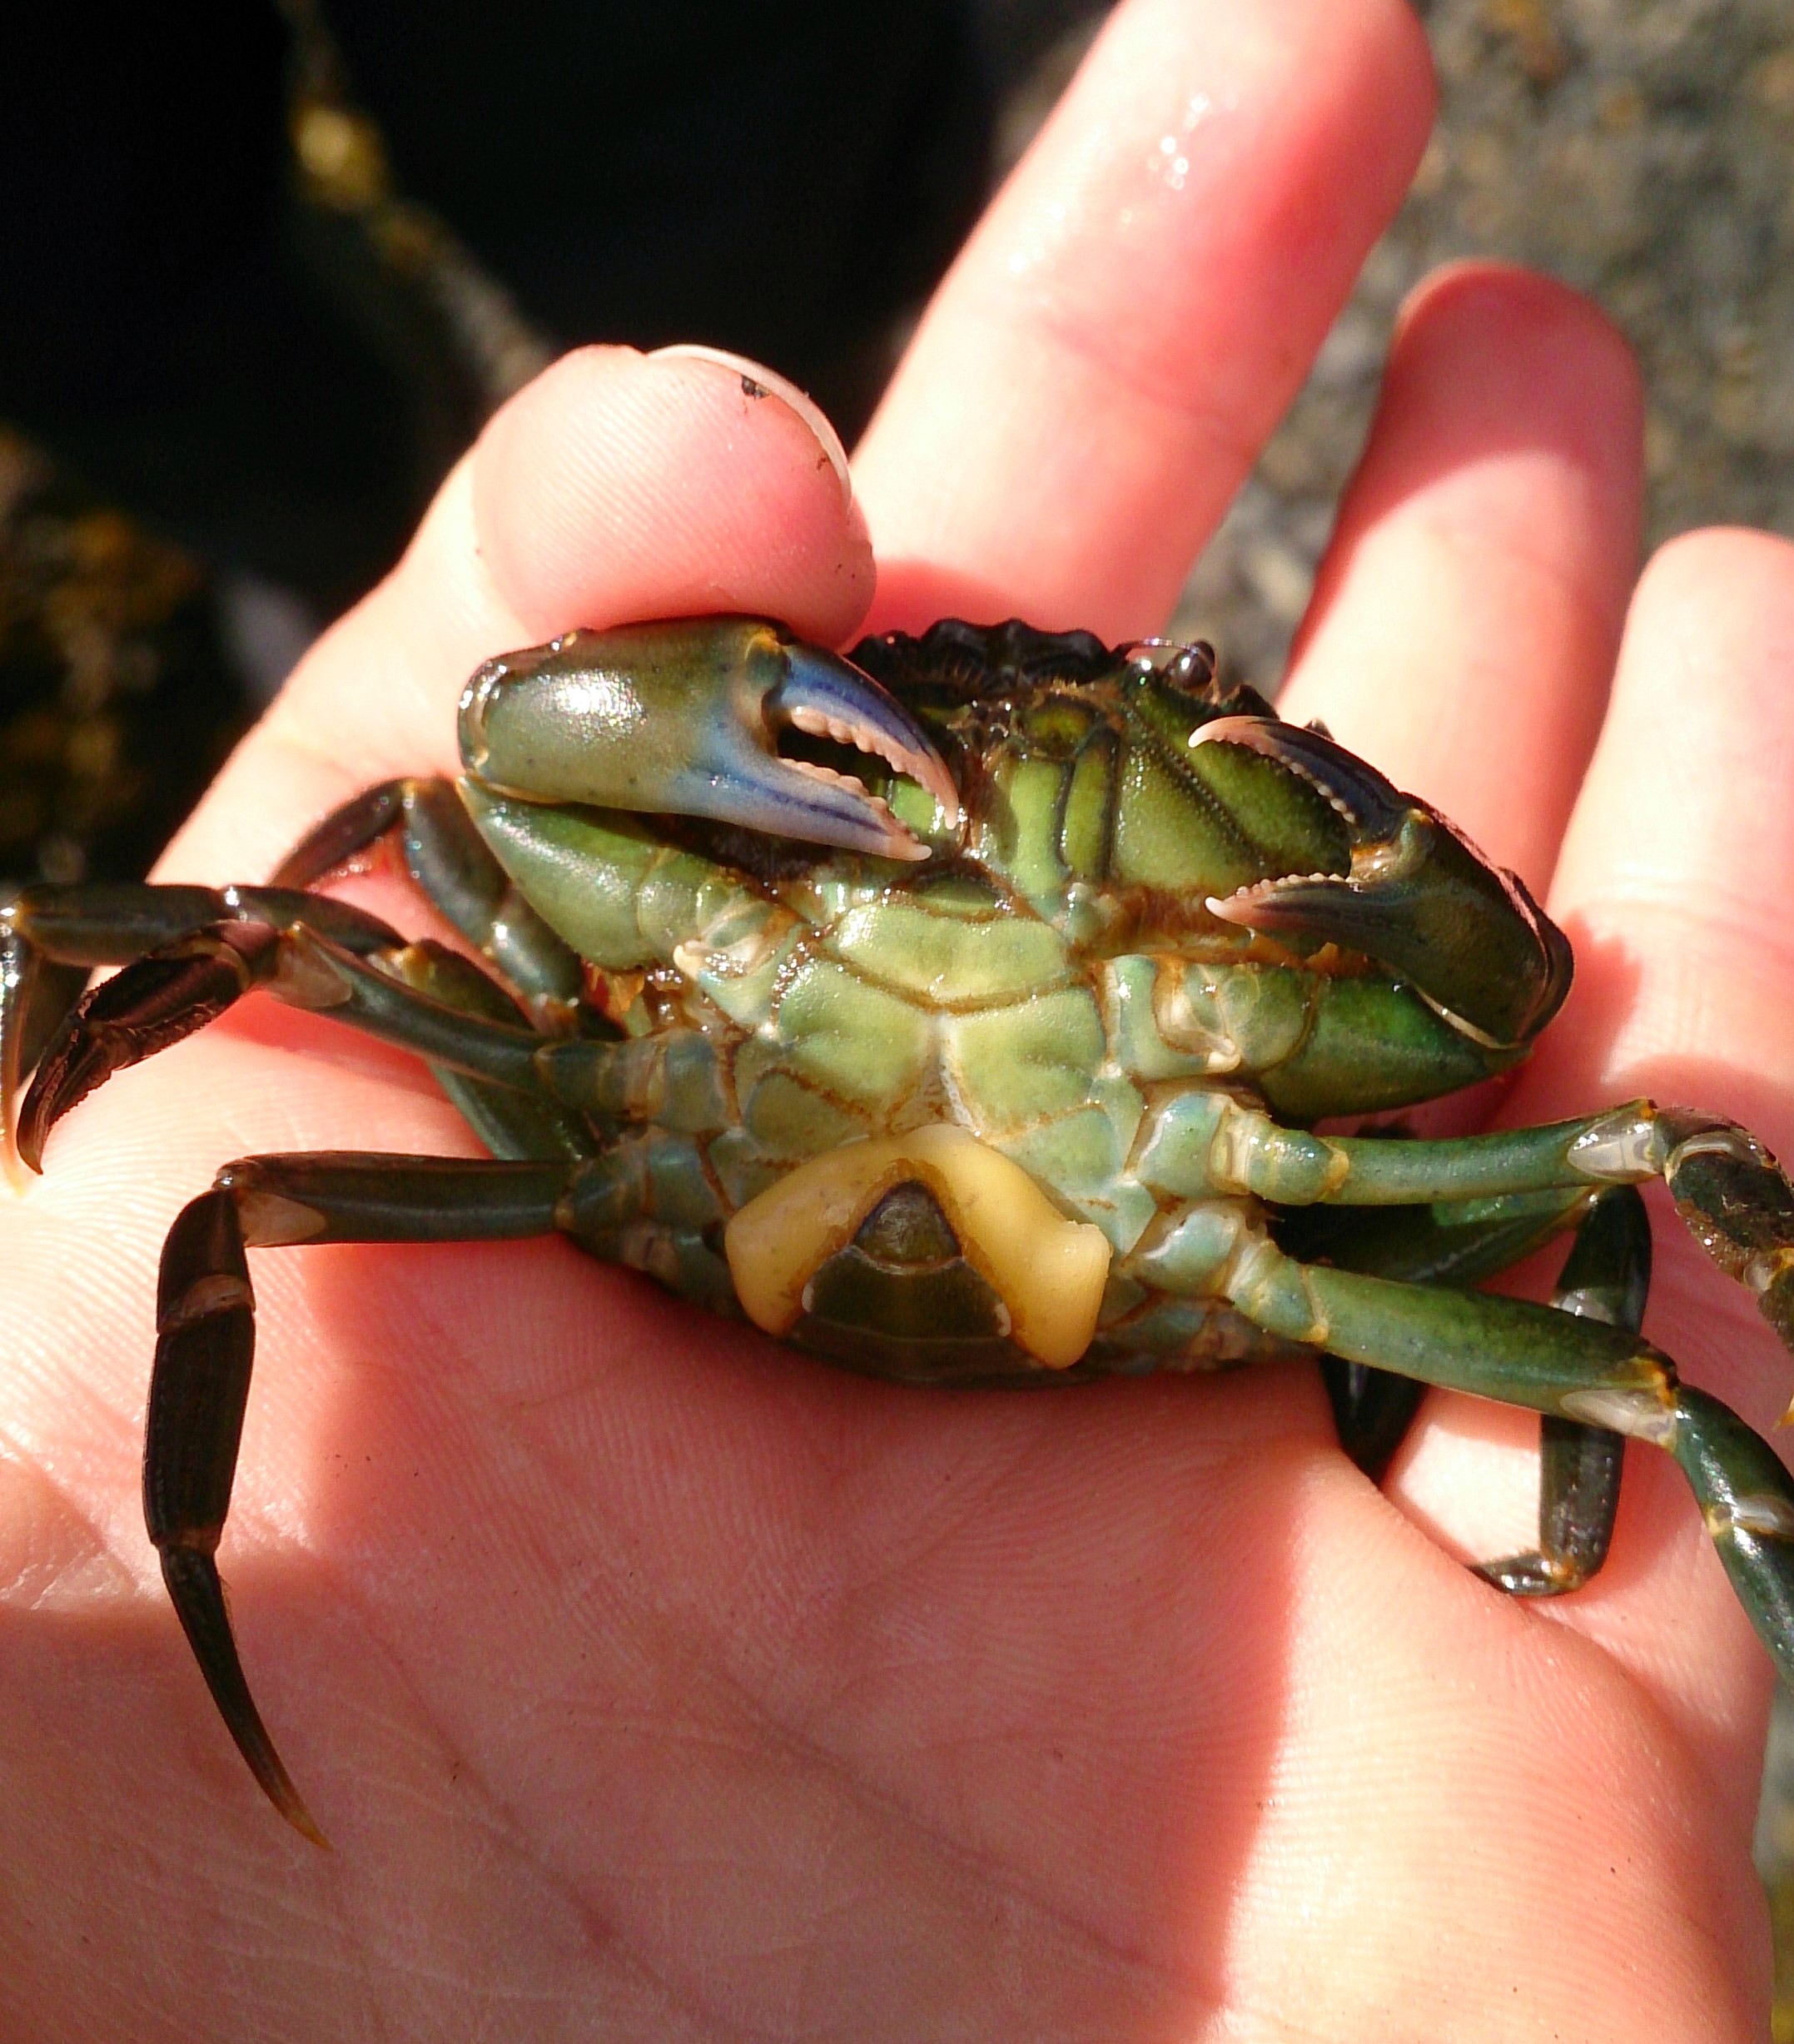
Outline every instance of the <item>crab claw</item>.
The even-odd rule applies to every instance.
[[[1419,798],[1405,793],[1323,732],[1257,717],[1223,717],[1200,727],[1190,742],[1240,745],[1275,760],[1314,787],[1352,826],[1350,873],[1270,879],[1207,904],[1216,916],[1255,930],[1329,940],[1364,953],[1405,977],[1454,1027],[1488,1048],[1513,1048],[1530,1041],[1554,1014],[1568,991],[1573,964],[1569,943],[1513,873],[1493,866],[1450,822]]]
[[[930,848],[857,778],[776,751],[782,730],[803,732],[881,761],[932,795],[949,829],[958,822],[958,794],[946,765],[913,716],[878,684],[839,657],[804,644],[777,623],[740,617],[655,622],[608,631],[574,631],[542,647],[491,659],[474,674],[461,699],[461,753],[470,772],[490,789],[525,799],[706,817],[753,830],[903,860],[927,858]]]

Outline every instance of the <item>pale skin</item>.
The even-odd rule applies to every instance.
[[[251,1679],[331,1851],[303,1843],[261,1801],[220,1726],[157,1581],[137,1494],[157,1251],[175,1211],[233,1155],[330,1146],[470,1154],[472,1141],[417,1067],[321,1021],[256,1002],[83,1106],[52,1141],[44,1181],[0,1204],[8,1336],[0,1428],[0,2033],[115,2038],[964,2038],[1360,2041],[1763,2037],[1769,1962],[1747,1848],[1771,1677],[1674,1470],[1634,1449],[1610,1564],[1577,1597],[1520,1607],[1459,1565],[1528,1542],[1533,1421],[1436,1396],[1384,1496],[1344,1460],[1310,1368],[1030,1397],[904,1391],[837,1375],[551,1244],[272,1252],[256,1259],[262,1340],[224,1565]],[[569,626],[712,609],[773,613],[825,643],[952,611],[1131,636],[1155,630],[1402,192],[1431,112],[1423,40],[1397,0],[1131,0],[942,291],[855,464],[853,505],[798,415],[713,365],[589,351],[525,391],[448,483],[404,564],[315,651],[166,859],[163,878],[256,879],[317,816],[369,780],[453,765],[454,698],[479,659]],[[1624,346],[1591,306],[1538,278],[1483,266],[1432,281],[1406,310],[1377,425],[1324,564],[1286,704],[1434,801],[1548,898],[1578,948],[1578,987],[1528,1068],[1483,1112],[1536,1121],[1648,1092],[1735,1116],[1793,1152],[1794,547],[1746,531],[1685,537],[1637,572],[1641,396]],[[1662,1212],[1647,1335],[1760,1427],[1786,1402],[1791,1369],[1752,1310]],[[425,926],[394,882],[352,890],[407,928]]]

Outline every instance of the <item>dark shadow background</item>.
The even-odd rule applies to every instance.
[[[0,86],[0,884],[140,875],[314,632],[363,593],[396,558],[441,478],[494,407],[554,354],[579,342],[706,341],[766,361],[812,391],[851,440],[870,414],[917,313],[981,207],[1000,163],[1051,100],[1102,0],[186,0],[173,7],[63,0],[9,18]]]
[[[896,321],[927,291],[983,202],[1004,67],[962,0],[762,0],[748,8],[728,0],[519,0],[500,11],[459,0],[332,0],[327,18],[349,90],[383,135],[396,189],[440,214],[548,345],[703,338],[765,359],[813,390],[851,435],[882,386]],[[249,568],[298,593],[327,617],[388,564],[480,411],[383,312],[329,228],[296,196],[286,102],[295,27],[270,0],[198,0],[170,9],[66,0],[36,12],[0,73],[0,410],[97,490],[218,565]]]

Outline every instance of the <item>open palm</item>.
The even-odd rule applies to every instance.
[[[415,1065],[324,1022],[256,1002],[97,1096],[56,1135],[43,1182],[0,1206],[9,1362],[0,1390],[0,2030],[7,2037],[1368,2039],[1757,2036],[1767,1967],[1747,1848],[1769,1673],[1672,1469],[1636,1450],[1611,1564],[1588,1591],[1548,1609],[1507,1602],[1453,1559],[1524,1543],[1533,1422],[1439,1397],[1384,1498],[1339,1453],[1311,1369],[1108,1385],[1051,1397],[928,1394],[842,1377],[554,1244],[271,1252],[256,1260],[262,1345],[223,1565],[264,1713],[335,1849],[318,1853],[271,1814],[228,1743],[159,1589],[136,1496],[157,1246],[176,1210],[232,1155],[324,1146],[470,1153],[471,1139]],[[1430,109],[1424,41],[1400,0],[1130,0],[942,291],[855,464],[853,501],[799,414],[713,362],[586,351],[523,393],[449,482],[403,565],[316,650],[167,859],[165,878],[255,880],[326,808],[380,776],[453,768],[454,699],[479,659],[574,624],[723,609],[777,614],[822,642],[954,614],[1150,634],[1293,390],[1415,162]],[[1794,884],[1794,549],[1749,533],[1687,538],[1656,559],[1636,593],[1639,398],[1624,347],[1588,306],[1533,276],[1478,267],[1436,278],[1407,309],[1378,421],[1323,569],[1290,699],[1522,872],[1578,944],[1578,990],[1500,1112],[1531,1121],[1649,1092],[1732,1115],[1794,1150],[1794,957],[1773,908]],[[1787,1382],[1774,1341],[1668,1221],[1647,1334],[1760,1425]],[[422,911],[378,874],[353,889],[405,928]]]

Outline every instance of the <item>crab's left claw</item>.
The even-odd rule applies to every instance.
[[[1364,953],[1404,977],[1458,1028],[1492,1050],[1518,1047],[1529,1042],[1557,1012],[1569,988],[1573,963],[1570,946],[1516,874],[1493,865],[1449,822],[1424,801],[1405,793],[1323,732],[1262,717],[1229,716],[1201,725],[1190,742],[1236,744],[1273,758],[1317,788],[1351,826],[1350,873],[1270,879],[1208,904],[1217,916],[1253,929],[1331,941]]]
[[[542,647],[490,660],[471,678],[460,703],[460,744],[467,769],[489,788],[525,799],[703,817],[768,833],[902,860],[927,858],[930,849],[855,776],[777,752],[780,734],[794,730],[877,759],[932,795],[946,829],[958,822],[958,793],[945,764],[916,719],[879,684],[840,658],[804,644],[779,624],[752,618],[662,621],[610,631],[574,631]]]

